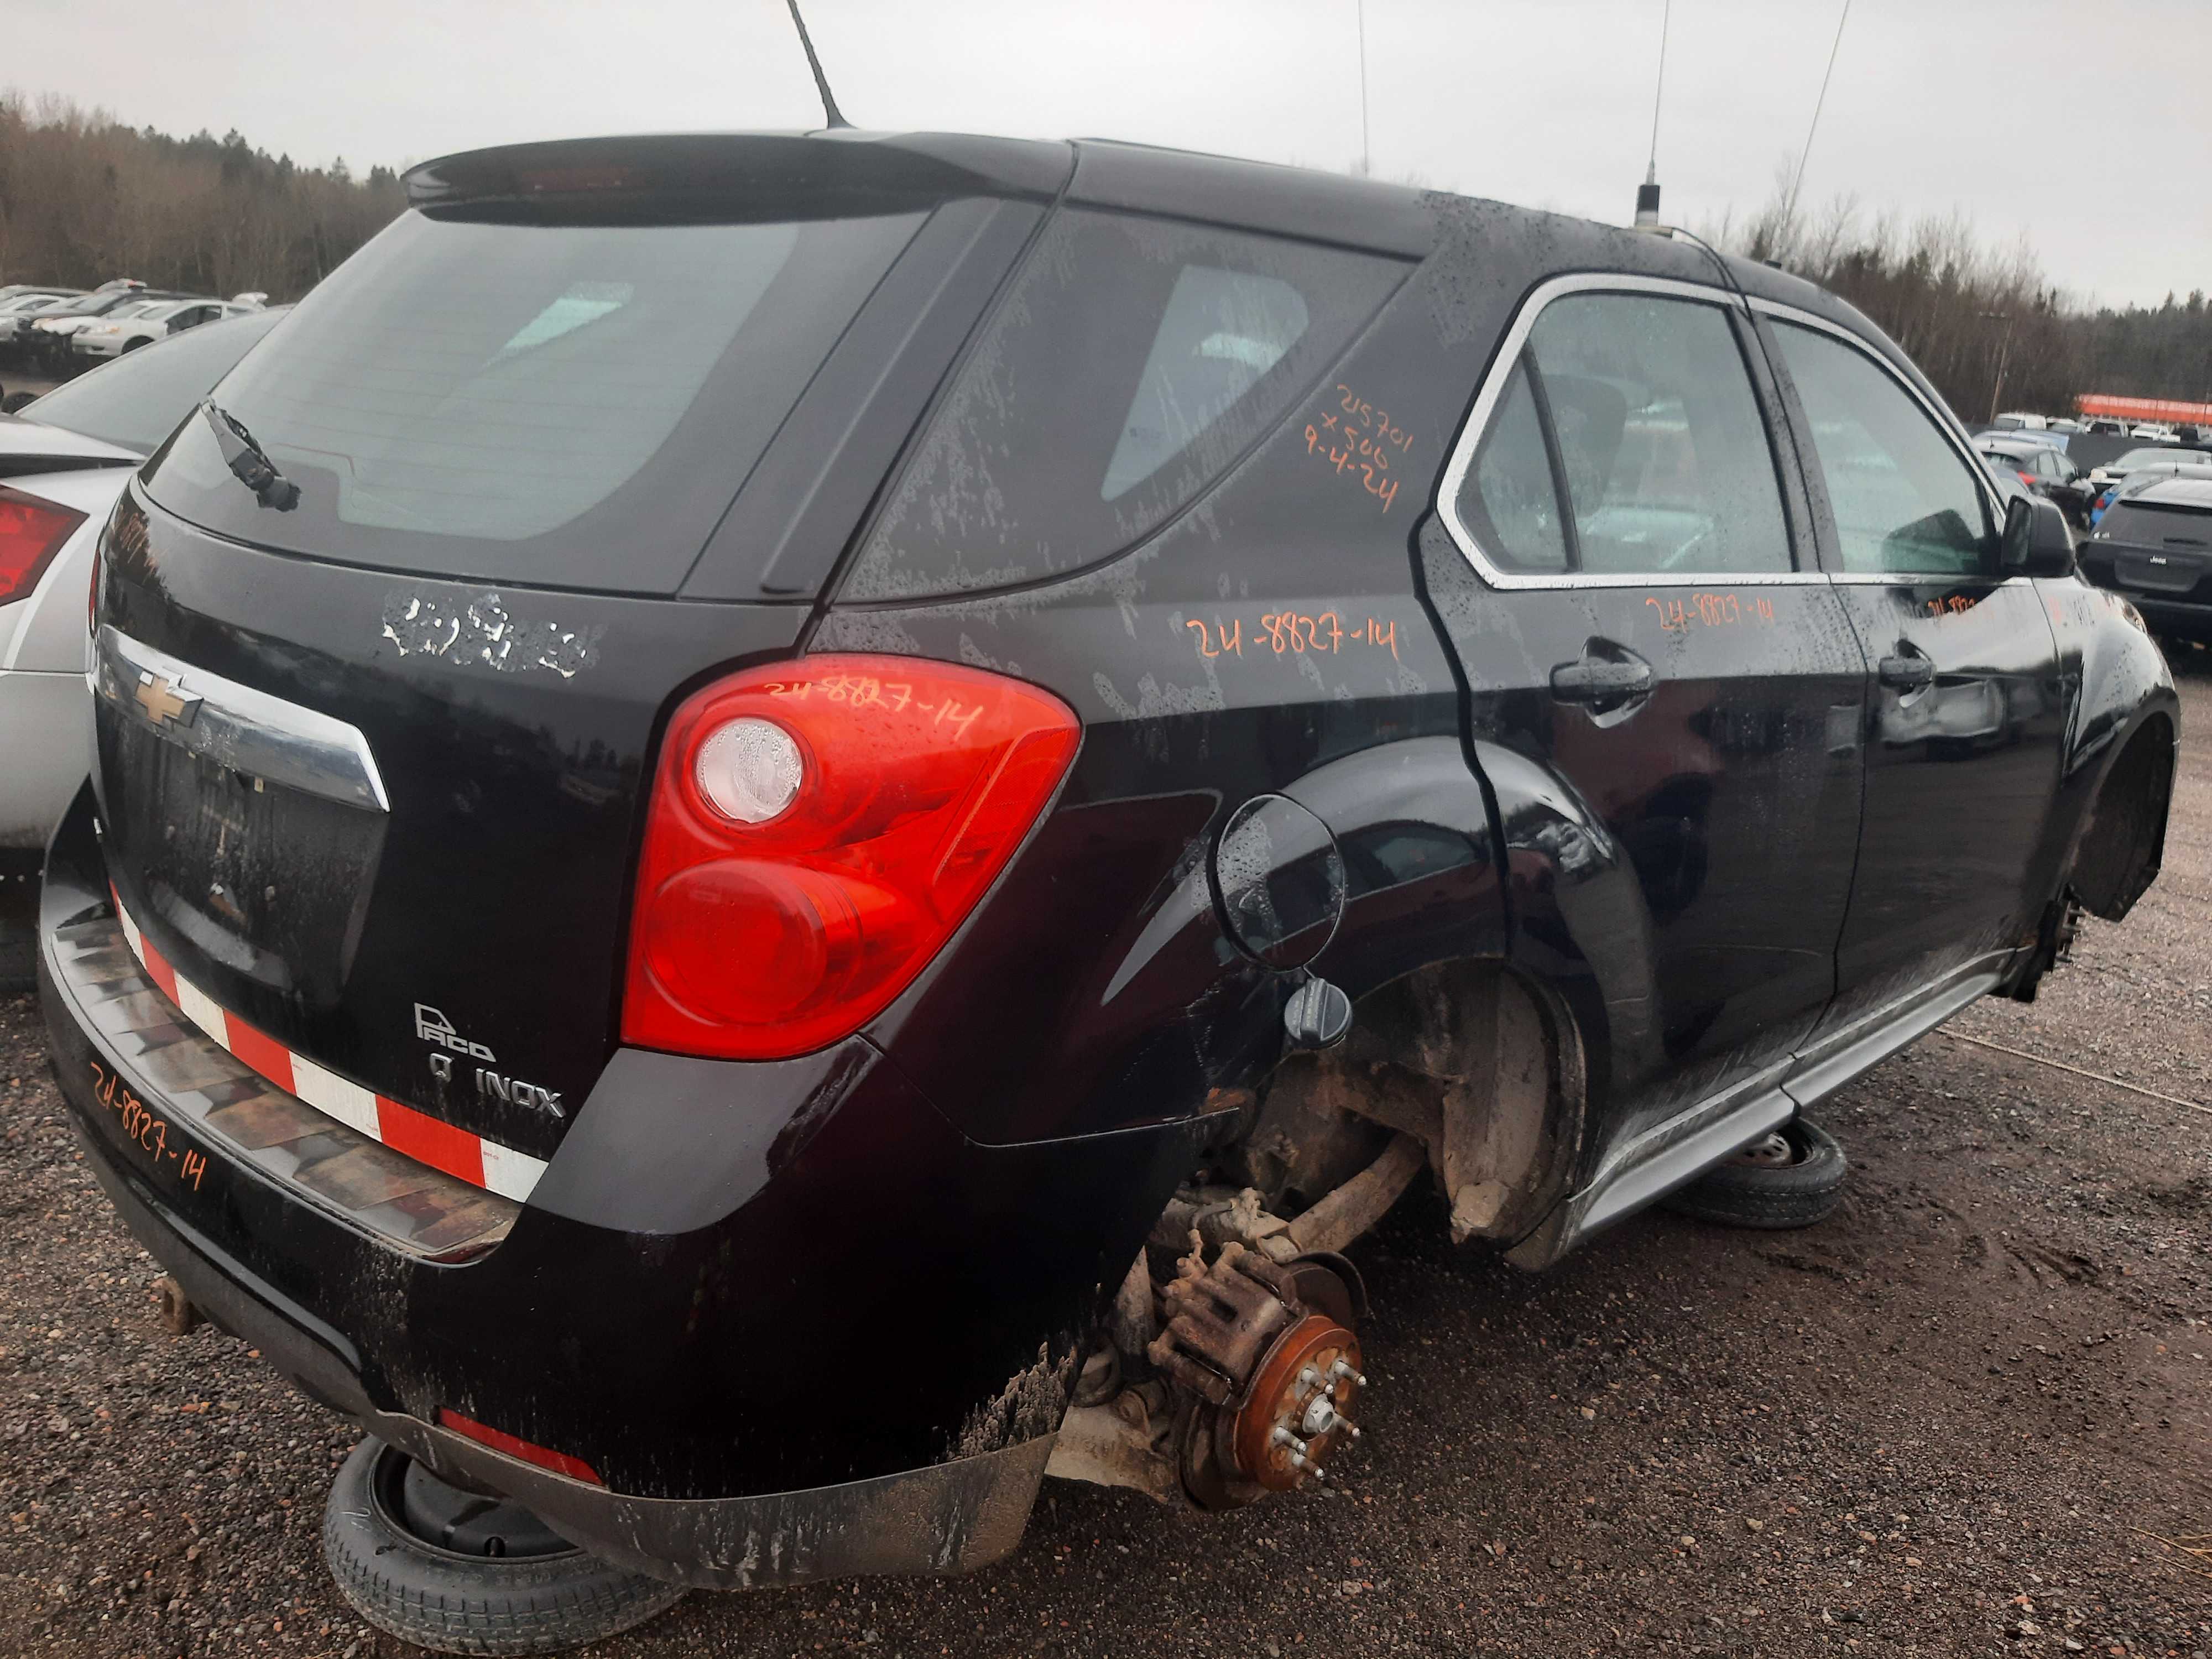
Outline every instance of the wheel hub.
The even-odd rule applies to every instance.
[[[381,1449],[370,1480],[371,1498],[390,1524],[426,1547],[468,1559],[547,1559],[578,1553],[577,1547],[555,1532],[534,1513],[511,1500],[467,1492],[439,1478],[425,1466],[393,1447]]]
[[[1326,1478],[1322,1465],[1335,1449],[1360,1434],[1349,1416],[1364,1381],[1358,1340],[1352,1332],[1322,1315],[1310,1313],[1288,1329],[1263,1358],[1243,1401],[1223,1420],[1235,1465],[1246,1477],[1271,1490],[1284,1491]]]

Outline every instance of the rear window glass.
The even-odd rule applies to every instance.
[[[1397,261],[1338,249],[1103,211],[1063,210],[1048,225],[953,385],[867,541],[844,592],[848,599],[907,598],[1008,585],[1068,574],[1128,548],[1192,501],[1280,420],[1379,307],[1404,270]]]
[[[261,313],[198,329],[126,355],[40,398],[20,411],[21,418],[100,439],[143,454],[151,453],[280,318],[279,312]]]
[[[609,226],[475,222],[407,213],[303,301],[285,333],[223,383],[216,398],[302,491],[295,510],[266,511],[229,474],[204,422],[188,426],[149,475],[152,497],[179,515],[241,539],[343,562],[458,576],[626,592],[672,592],[822,360],[922,221],[921,213],[809,222]]]

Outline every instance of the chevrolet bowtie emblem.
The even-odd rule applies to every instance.
[[[185,690],[180,679],[142,670],[135,698],[156,726],[170,724],[186,726],[191,725],[202,699],[199,694]]]

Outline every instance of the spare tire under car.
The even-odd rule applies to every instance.
[[[686,1590],[601,1560],[571,1544],[520,1505],[454,1488],[393,1447],[373,1437],[362,1440],[342,1464],[327,1497],[323,1534],[326,1559],[342,1595],[369,1623],[410,1643],[439,1652],[494,1656],[532,1655],[559,1651],[631,1628],[674,1605]]]
[[[1769,1230],[1786,1230],[1810,1226],[1828,1217],[1840,1203],[1850,1166],[1840,1145],[1816,1124],[1800,1115],[1665,1199],[1665,1207],[1707,1221],[1727,1225]]]

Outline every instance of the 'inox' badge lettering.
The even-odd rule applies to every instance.
[[[453,1054],[459,1054],[486,1063],[474,1067],[476,1090],[480,1097],[546,1111],[557,1119],[566,1119],[560,1092],[497,1073],[490,1067],[496,1063],[495,1056],[487,1046],[463,1038],[442,1012],[428,1005],[414,1004],[415,1029],[418,1038],[451,1052],[436,1052],[428,1058],[433,1075],[441,1084],[450,1084],[453,1076]]]

